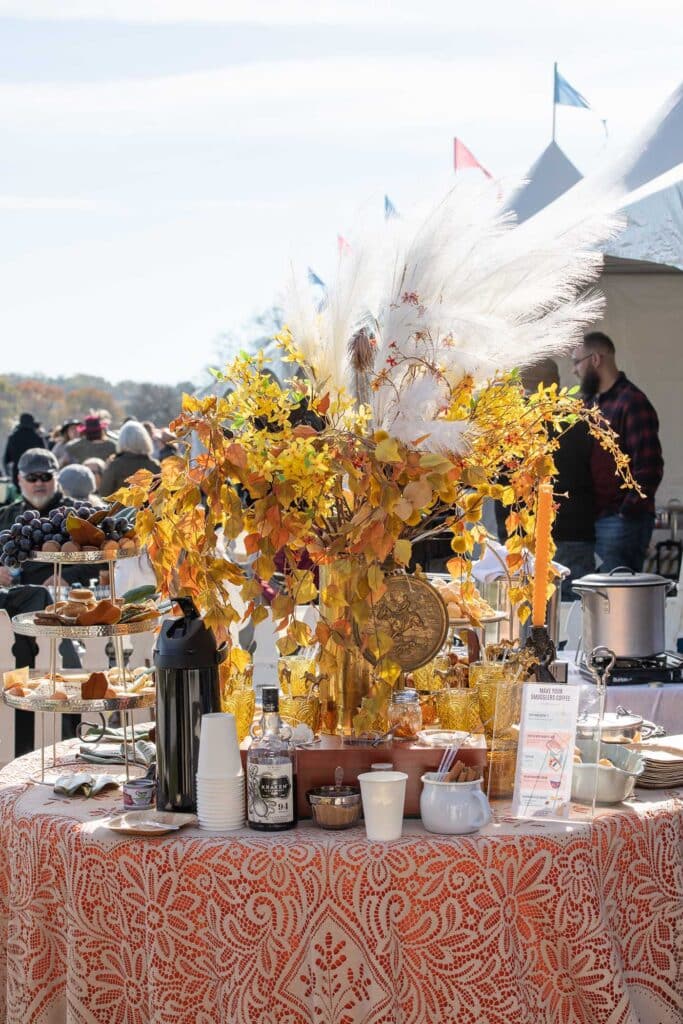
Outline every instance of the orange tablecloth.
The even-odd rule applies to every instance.
[[[367,1022],[490,1024],[679,1024],[683,1017],[683,804],[674,796],[649,798],[586,826],[491,825],[480,835],[452,840],[426,834],[418,822],[407,822],[404,838],[389,844],[367,843],[362,828],[336,834],[317,831],[308,824],[273,839],[242,831],[225,838],[193,830],[150,840],[117,837],[98,824],[104,815],[120,808],[120,794],[73,800],[56,797],[49,788],[17,782],[38,760],[34,754],[0,772],[0,1020],[13,1024],[40,1022],[192,1024],[275,1024]]]

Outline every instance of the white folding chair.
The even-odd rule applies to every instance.
[[[14,658],[12,654],[12,648],[14,641],[14,634],[11,626],[11,622],[7,613],[4,609],[0,611],[0,666],[3,671],[9,670],[15,667]]]
[[[107,670],[109,664],[109,659],[106,650],[109,638],[103,637],[93,637],[83,641],[85,650],[81,657],[82,670],[90,672]]]

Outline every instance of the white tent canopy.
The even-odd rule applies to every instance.
[[[676,167],[630,194],[624,205],[626,225],[623,231],[605,247],[607,254],[625,259],[643,261],[683,270],[683,162]]]
[[[521,223],[531,217],[566,192],[581,179],[582,175],[557,144],[552,141],[529,170],[525,183],[510,196],[506,204],[507,209],[515,212],[517,221]]]
[[[658,178],[677,165],[683,163],[683,84],[682,82],[644,129],[614,163],[614,170],[618,172],[618,176],[629,193]]]

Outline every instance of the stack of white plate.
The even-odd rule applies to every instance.
[[[635,744],[631,744],[632,749],[636,749],[643,759],[646,767],[637,782],[638,787],[651,788],[674,788],[683,786],[683,735],[658,737]]]
[[[202,716],[198,769],[196,778],[197,798],[197,812],[200,828],[212,831],[229,831],[242,828],[245,822],[245,787],[234,716],[230,714],[216,713]]]

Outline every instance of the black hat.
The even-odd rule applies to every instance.
[[[34,473],[51,473],[56,476],[59,469],[57,459],[51,451],[41,448],[34,448],[26,450],[21,456],[17,466],[19,473],[26,475]]]
[[[40,425],[38,421],[35,421],[33,416],[29,413],[21,413],[19,420],[19,425],[23,427],[36,428]]]
[[[82,421],[73,418],[69,418],[62,423],[60,427],[60,432],[65,434],[68,428],[72,426],[82,426]]]

